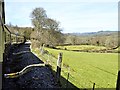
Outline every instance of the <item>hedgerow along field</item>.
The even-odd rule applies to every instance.
[[[43,48],[46,50],[51,54],[57,57],[60,52],[64,53],[63,54],[63,63],[62,67],[64,67],[64,65],[66,65],[70,67],[70,73],[69,82],[70,82],[79,88],[91,88],[93,87],[93,83],[96,83],[95,88],[115,88],[116,86],[117,77],[118,67],[118,54],[116,53],[96,53],[80,52],[69,51],[63,50],[59,50],[48,48]],[[67,72],[67,68],[62,68],[62,76],[65,78],[67,78],[67,74],[63,73],[66,72]],[[39,51],[35,53],[37,53],[40,51],[38,50]],[[35,51],[38,49],[34,50]],[[56,64],[55,62],[54,64]]]
[[[57,46],[56,48],[64,49],[71,50],[100,50],[107,49],[107,48],[103,46],[99,46],[89,45],[70,45],[68,46]]]

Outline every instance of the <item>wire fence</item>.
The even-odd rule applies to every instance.
[[[72,82],[72,84],[73,84],[79,88],[92,88],[94,90],[94,88],[108,88],[110,84],[108,84],[110,83],[106,84],[106,87],[101,85],[98,83],[94,82],[94,80],[91,80],[85,76],[80,74],[80,73],[77,72],[72,68],[70,66],[63,63],[61,69],[61,74],[66,80],[64,83],[63,87],[68,88],[69,88],[69,84],[67,83]],[[57,69],[57,62],[58,58],[53,55],[51,55],[53,54],[48,52],[48,51],[41,48],[40,51],[39,57],[47,64],[51,66],[54,71],[58,70]]]

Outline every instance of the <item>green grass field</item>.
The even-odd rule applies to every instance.
[[[68,69],[64,66],[67,65],[70,67],[70,76],[69,81],[75,85],[76,86],[80,88],[92,88],[94,82],[96,84],[95,88],[115,88],[116,86],[117,77],[118,67],[118,54],[116,53],[95,53],[79,52],[68,51],[62,50],[58,50],[47,48],[44,49],[50,52],[48,53],[50,53],[56,57],[57,57],[60,52],[64,53],[63,54],[62,76],[65,78],[67,78],[67,74],[66,74],[68,70],[66,70]],[[54,59],[56,63],[57,60],[58,59]],[[55,65],[57,64],[55,63],[54,63]]]

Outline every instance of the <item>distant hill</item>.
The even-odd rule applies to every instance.
[[[93,32],[81,33],[68,33],[66,34],[70,35],[83,36],[97,36],[106,35],[117,34],[119,32],[117,31],[99,31],[97,32]]]

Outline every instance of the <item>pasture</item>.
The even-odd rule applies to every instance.
[[[96,83],[95,88],[115,88],[116,86],[117,75],[118,69],[118,54],[116,53],[97,53],[79,52],[70,51],[62,50],[58,50],[44,47],[46,48],[43,48],[49,52],[49,53],[57,58],[58,55],[61,51],[63,54],[62,71],[62,76],[65,78],[67,78],[67,73],[69,72],[70,74],[69,81],[76,86],[80,88],[91,88],[93,87],[93,83]],[[53,64],[56,65],[56,63],[57,59],[52,59]],[[38,53],[38,49],[34,50],[33,51],[33,52]],[[39,57],[41,58],[40,54]]]

